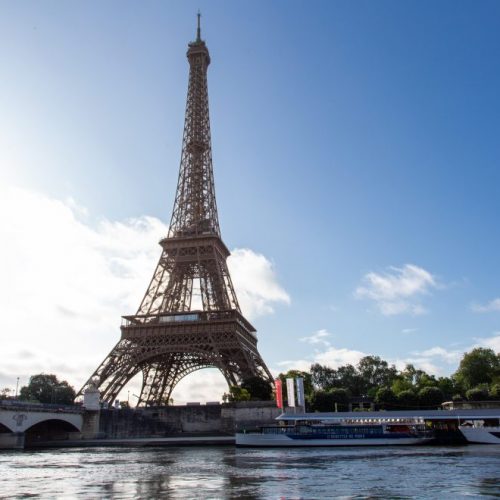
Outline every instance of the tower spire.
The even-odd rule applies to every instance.
[[[198,10],[197,17],[197,35],[196,42],[200,42],[201,40],[201,34],[200,21],[201,15],[200,10]]]

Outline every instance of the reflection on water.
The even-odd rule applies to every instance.
[[[470,446],[465,447],[331,448],[291,449],[235,449],[231,447],[143,448],[123,448],[69,449],[19,452],[0,452],[0,498],[22,498],[34,496],[38,498],[171,498],[175,499],[232,498],[419,498],[500,497],[500,449],[495,446]]]

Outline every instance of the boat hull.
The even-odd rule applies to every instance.
[[[468,443],[485,444],[500,444],[500,427],[480,427],[460,426],[459,428],[462,433],[466,439]]]
[[[293,438],[286,435],[281,435],[249,433],[236,433],[236,446],[241,447],[321,447],[352,446],[383,446],[406,445],[417,445],[429,443],[434,439],[431,437],[399,437],[375,438],[313,439],[309,438],[307,439]]]

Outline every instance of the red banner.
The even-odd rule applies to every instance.
[[[275,380],[275,385],[276,401],[277,407],[283,409],[283,405],[282,386],[282,382],[279,378]]]

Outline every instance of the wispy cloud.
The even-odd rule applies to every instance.
[[[348,364],[356,365],[362,357],[367,356],[363,352],[346,348],[338,348],[332,345],[328,339],[333,335],[325,329],[321,329],[309,335],[299,338],[300,341],[309,344],[315,348],[314,352],[309,356],[305,358],[294,360],[284,360],[275,364],[280,368],[277,370],[273,370],[276,374],[291,369],[304,370],[308,371],[313,363],[318,363],[335,368]]]
[[[368,299],[374,302],[382,314],[388,316],[402,314],[420,315],[425,313],[426,309],[420,303],[421,296],[425,295],[438,286],[435,276],[425,269],[412,264],[407,264],[402,267],[390,267],[386,273],[369,272],[363,278],[363,284],[356,289],[354,294],[357,299]]]
[[[289,295],[279,283],[272,263],[263,255],[255,252],[247,248],[236,248],[232,253],[228,260],[228,264],[242,310],[249,318],[253,318],[267,314],[274,313],[274,304],[290,304],[291,300]]]
[[[500,353],[500,331],[494,333],[489,337],[475,338],[475,343],[473,347],[483,347],[493,349],[496,353]]]
[[[320,344],[325,346],[329,346],[330,342],[326,339],[332,335],[325,329],[321,329],[311,335],[300,338],[299,340],[313,345],[317,345]]]
[[[401,333],[405,334],[409,334],[417,332],[419,330],[416,328],[406,328],[402,330]]]
[[[421,351],[416,351],[412,353],[422,359],[431,358],[436,359],[440,359],[448,363],[457,363],[460,359],[464,352],[460,350],[453,350],[442,348],[444,347],[437,346]]]
[[[500,298],[496,298],[492,300],[485,304],[477,304],[475,303],[471,305],[471,309],[475,312],[480,313],[492,312],[496,311],[500,311]]]

